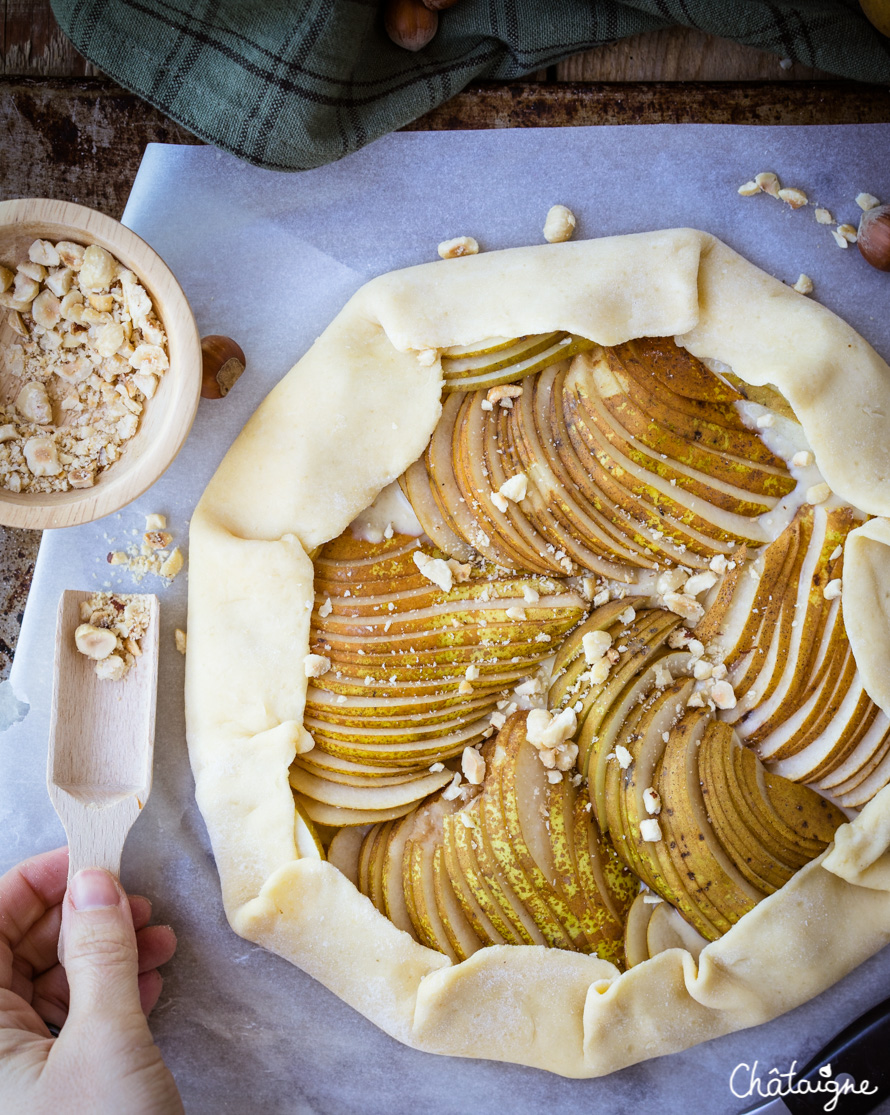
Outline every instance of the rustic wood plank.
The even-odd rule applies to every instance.
[[[890,122],[890,89],[848,82],[830,81],[782,86],[769,83],[704,83],[677,85],[670,83],[624,83],[478,85],[471,87],[409,126],[409,130],[645,123],[822,124]],[[0,149],[17,152],[17,158],[0,160],[0,197],[41,196],[80,201],[119,218],[147,142],[198,143],[196,137],[105,77],[84,79],[0,79]]]
[[[94,76],[100,72],[82,57],[60,30],[50,7],[49,0],[3,0],[4,20],[4,31],[1,73],[7,75],[52,77],[57,76]]]
[[[199,140],[132,93],[127,92],[105,77],[82,79],[32,79],[0,80],[0,150],[18,153],[16,158],[0,160],[0,199],[20,197],[44,197],[79,202],[120,218],[147,142],[198,144]]]
[[[633,36],[575,56],[556,66],[556,80],[571,82],[688,81],[772,81],[781,82],[830,78],[828,73],[797,63],[783,66],[777,55],[689,28],[675,27],[664,30]]]
[[[473,86],[409,125],[407,131],[471,128],[674,123],[707,123],[757,125],[806,125],[890,122],[890,89],[853,82],[831,81],[778,85],[771,83],[611,83],[485,84]]]

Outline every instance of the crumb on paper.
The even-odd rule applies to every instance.
[[[793,289],[799,293],[806,295],[812,293],[813,289],[813,282],[811,278],[802,272],[798,279],[793,285]]]
[[[576,218],[572,211],[563,205],[558,204],[551,207],[546,216],[543,232],[545,240],[551,243],[565,242],[572,238],[576,225]]]
[[[797,188],[783,188],[778,191],[778,198],[788,204],[794,209],[806,206],[808,203],[807,195],[801,190]]]
[[[761,172],[755,176],[754,182],[758,186],[760,190],[776,198],[779,196],[780,184],[778,177],[774,172]]]
[[[128,673],[142,654],[140,641],[147,632],[151,616],[151,598],[143,595],[96,592],[80,604],[81,623],[74,633],[75,643],[80,653],[93,660],[95,673],[101,680],[120,680]]]
[[[6,432],[0,445],[0,485],[14,492],[56,492],[93,487],[97,477],[120,457],[128,441],[137,433],[143,411],[168,367],[167,338],[151,300],[135,275],[99,246],[37,240],[30,245],[28,260],[0,269],[0,305],[6,308],[8,323],[22,340],[7,346],[0,356],[0,370],[6,375],[12,400],[0,407],[0,423]]]
[[[866,192],[861,192],[856,196],[855,201],[859,208],[864,211],[868,211],[878,206],[880,202],[878,198],[871,194]]]
[[[168,524],[165,516],[155,512],[146,516],[146,530],[143,534],[141,546],[131,545],[125,550],[116,550],[107,554],[107,563],[114,566],[126,566],[137,582],[141,581],[145,575],[152,574],[171,582],[184,567],[184,557],[180,548],[176,546],[171,549],[174,538],[173,534],[163,528]]]
[[[835,223],[833,216],[829,210],[823,207],[817,207],[815,210],[815,219],[819,224],[828,225]]]
[[[448,259],[477,254],[479,250],[478,242],[474,238],[466,236],[461,236],[440,243],[437,250],[439,255],[442,259]]]
[[[183,656],[186,654],[187,644],[187,637],[186,632],[179,628],[176,628],[174,632],[174,638],[176,650]]]

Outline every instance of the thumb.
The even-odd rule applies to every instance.
[[[139,1000],[137,946],[129,903],[120,883],[109,872],[96,868],[79,871],[71,881],[64,901],[60,950],[70,987],[70,1003],[66,1032],[88,1024],[89,1029],[106,1028],[117,1034],[132,1030],[134,1025],[147,1033],[147,1025]]]

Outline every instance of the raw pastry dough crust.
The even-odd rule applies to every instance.
[[[418,351],[471,343],[481,338],[566,330],[611,346],[639,336],[674,336],[696,356],[721,360],[751,385],[775,384],[794,406],[825,478],[837,494],[875,516],[890,516],[890,367],[840,318],[765,274],[707,233],[682,229],[505,251],[424,265],[380,277],[361,289],[250,419],[204,493],[192,520],[186,695],[188,738],[198,801],[211,837],[228,917],[236,932],[297,964],[395,1038],[424,1051],[515,1062],[574,1077],[596,1076],[773,1018],[820,993],[888,942],[890,931],[890,786],[838,833],[835,844],[702,952],[698,963],[684,949],[672,949],[623,974],[599,958],[535,947],[488,947],[458,966],[399,931],[330,864],[297,855],[288,765],[311,741],[302,726],[313,574],[309,552],[338,533],[422,453],[440,413],[441,367],[418,362]],[[879,517],[852,533],[845,566],[844,613],[853,648],[874,700],[890,713],[890,523]]]

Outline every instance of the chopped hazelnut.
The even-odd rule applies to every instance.
[[[55,445],[51,439],[46,437],[32,437],[23,444],[23,451],[28,468],[34,477],[55,476],[63,470],[58,458],[58,453]]]
[[[825,502],[831,495],[831,489],[827,483],[823,482],[812,486],[807,490],[806,497],[807,503],[813,505],[817,505]]]
[[[785,188],[778,191],[778,198],[784,201],[794,209],[808,205],[808,200],[807,196],[802,190],[795,188]]]
[[[551,207],[547,214],[543,230],[544,239],[551,243],[564,242],[572,238],[576,225],[576,217],[565,205],[558,204]]]
[[[160,576],[171,580],[176,577],[183,567],[184,561],[181,551],[178,546],[171,553],[167,559],[162,563],[159,572]]]
[[[472,785],[481,785],[485,776],[486,764],[484,759],[474,747],[466,747],[463,751],[461,761],[462,772],[468,783]]]
[[[81,289],[85,292],[95,292],[107,290],[115,277],[116,263],[112,255],[99,245],[91,244],[84,251],[78,275],[78,282]],[[60,250],[60,260],[62,255]]]
[[[764,192],[774,197],[779,197],[780,184],[778,177],[772,172],[760,172],[754,179],[756,185]]]
[[[477,254],[479,250],[478,242],[472,237],[463,236],[448,240],[440,243],[437,250],[439,255],[442,259],[449,259],[469,255]]]
[[[306,678],[315,678],[320,677],[327,673],[331,668],[331,661],[328,657],[321,655],[310,653],[304,656],[303,663]]]
[[[113,631],[103,628],[99,628],[87,623],[82,623],[75,631],[75,643],[78,651],[85,656],[98,661],[107,657],[114,651],[117,645],[117,638]]]

